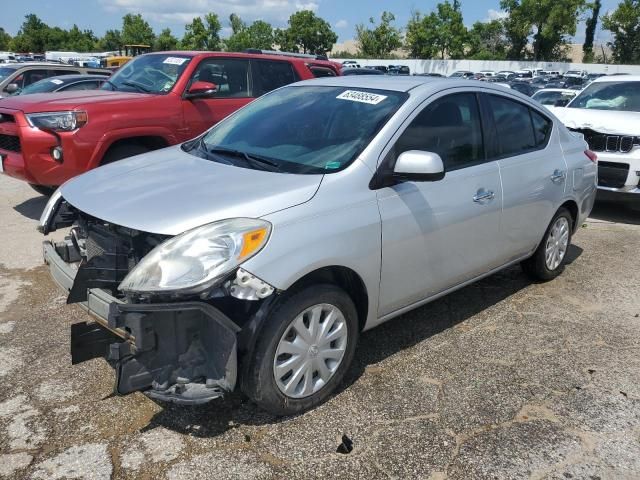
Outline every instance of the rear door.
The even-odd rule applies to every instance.
[[[185,94],[194,82],[199,81],[209,82],[217,85],[217,92],[213,98],[191,99],[182,99],[186,134],[186,138],[195,137],[254,99],[249,60],[244,58],[213,57],[203,59],[195,70],[185,90]]]
[[[493,140],[489,146],[491,155],[498,161],[503,188],[502,247],[505,262],[516,259],[531,252],[536,247],[564,196],[567,168],[557,136],[558,132],[553,129],[553,122],[540,111],[513,98],[494,94],[487,94],[482,96],[488,112],[493,119],[492,126],[494,134],[490,136]]]

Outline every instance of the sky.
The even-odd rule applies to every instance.
[[[228,17],[232,13],[237,13],[247,22],[262,18],[276,27],[285,26],[289,15],[298,10],[307,9],[312,10],[330,23],[342,42],[355,38],[355,24],[367,22],[370,17],[378,19],[383,10],[391,11],[396,17],[396,25],[404,28],[412,11],[431,12],[439,0],[21,0],[17,2],[12,1],[2,11],[0,26],[13,35],[18,31],[26,14],[34,13],[49,25],[68,29],[76,22],[80,28],[91,28],[97,36],[102,36],[107,29],[121,28],[121,17],[127,13],[141,13],[158,34],[162,28],[170,27],[175,36],[181,37],[184,31],[184,25],[195,17],[212,11],[219,15],[224,27],[222,37],[229,35]],[[476,21],[484,21],[500,17],[499,0],[461,0],[464,22],[469,27]],[[620,0],[603,0],[602,14],[614,9]],[[576,37],[576,43],[584,39],[584,25],[580,25]],[[596,42],[608,39],[608,33],[597,31]]]

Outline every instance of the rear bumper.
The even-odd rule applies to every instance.
[[[94,322],[74,324],[71,329],[71,345],[72,363],[77,364],[93,358],[104,357],[115,370],[116,376],[115,390],[119,395],[141,390],[153,399],[184,404],[201,404],[222,396],[235,388],[237,377],[237,335],[240,328],[217,309],[203,302],[193,302],[150,304],[133,304],[122,302],[102,289],[89,289],[86,301],[79,304],[94,317]],[[63,260],[55,245],[48,241],[43,244],[44,259],[55,282],[70,293],[77,271]]]
[[[622,188],[618,188],[598,187],[597,196],[598,201],[630,203],[640,203],[640,187]]]

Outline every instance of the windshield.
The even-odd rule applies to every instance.
[[[0,81],[1,81],[13,74],[16,71],[15,68],[5,67],[0,67]]]
[[[544,105],[554,105],[559,100],[569,100],[573,98],[576,94],[566,92],[540,91],[535,93],[532,97],[535,100]]]
[[[171,90],[191,60],[190,56],[167,54],[151,54],[137,57],[128,62],[122,67],[103,85],[101,89],[155,94],[166,94]]]
[[[347,167],[362,151],[408,97],[406,93],[358,88],[315,86],[297,86],[282,88],[260,98],[218,124],[192,146],[186,147],[192,154],[231,164],[240,161],[239,166],[253,168],[257,165],[241,155],[258,158],[275,170],[290,173],[313,174],[332,173]]]
[[[51,92],[55,90],[61,86],[64,82],[56,78],[51,78],[47,79],[44,79],[34,83],[22,89],[17,91],[14,95],[19,95],[39,93],[44,93]]]
[[[568,106],[574,108],[640,112],[640,82],[636,81],[619,82],[613,81],[606,82],[596,82],[591,84],[576,97]]]

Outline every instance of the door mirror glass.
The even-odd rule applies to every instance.
[[[442,159],[437,153],[414,150],[410,150],[402,153],[398,158],[395,165],[393,175],[397,180],[412,181],[437,181],[443,179],[445,175],[444,165]]]
[[[186,98],[190,99],[201,98],[208,98],[213,97],[216,93],[218,89],[217,85],[213,83],[209,82],[201,81],[195,81],[191,86],[186,94]]]
[[[12,83],[8,85],[7,86],[5,89],[6,92],[10,94],[12,94],[18,91],[19,87],[17,83]]]

